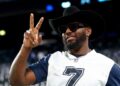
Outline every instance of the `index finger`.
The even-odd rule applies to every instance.
[[[34,14],[32,12],[30,15],[30,29],[31,31],[34,27]]]
[[[44,20],[44,17],[41,17],[35,28],[38,30],[40,29],[42,24]]]

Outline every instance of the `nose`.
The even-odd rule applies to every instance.
[[[71,28],[67,28],[65,32],[65,34],[69,36],[72,32],[70,29]]]
[[[71,28],[67,28],[65,32],[66,33],[73,32],[69,29]]]

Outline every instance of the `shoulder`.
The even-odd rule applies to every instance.
[[[105,63],[109,63],[114,64],[116,62],[109,57],[101,53],[94,51],[94,56],[98,58],[97,59]]]
[[[52,53],[50,58],[48,62],[50,64],[54,64],[58,63],[59,62],[57,61],[62,62],[67,60],[67,53],[64,51],[55,51],[57,52]]]
[[[51,54],[53,56],[60,55],[64,52],[60,51],[57,51]]]
[[[64,51],[57,51],[51,54],[51,58],[55,58],[64,57],[66,55]]]
[[[50,53],[42,57],[39,61],[47,62],[45,61],[47,61],[48,63],[49,59],[53,58],[62,54],[63,53],[59,51],[55,51],[57,52]]]
[[[95,62],[96,60],[96,63],[100,66],[102,70],[107,71],[106,73],[109,74],[109,73],[111,69],[115,63],[113,60],[106,56],[102,54],[95,51],[94,52],[93,56],[94,60]]]

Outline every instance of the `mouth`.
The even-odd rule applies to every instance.
[[[72,37],[68,37],[66,40],[67,42],[71,42],[75,40],[75,37],[71,36]]]

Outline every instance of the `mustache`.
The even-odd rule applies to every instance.
[[[65,34],[66,33],[62,33],[62,38],[63,36],[65,40],[66,40],[71,37],[75,37],[75,33],[74,35],[73,32],[68,32]]]

